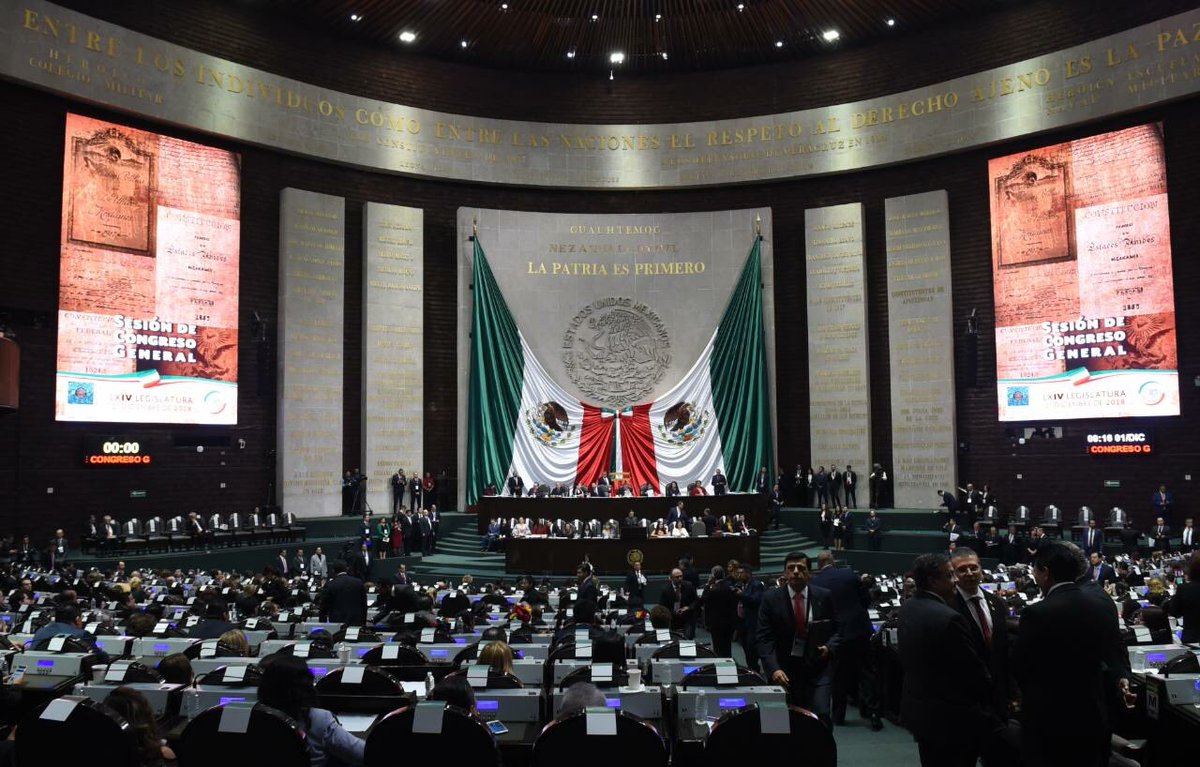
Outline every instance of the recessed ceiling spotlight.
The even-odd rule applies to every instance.
[[[657,22],[661,21],[662,15],[661,13],[656,13],[655,16],[655,22]]]
[[[501,3],[500,7],[502,11],[507,11],[509,6],[508,7],[508,3]]]
[[[745,8],[745,4],[743,3],[738,3],[736,7],[737,11],[739,12],[743,12]]]
[[[625,58],[625,53],[617,51],[610,54],[610,63],[615,64],[620,64],[624,62]]]
[[[591,17],[591,21],[595,22],[599,19],[599,15],[595,13],[593,13]]]
[[[464,49],[466,49],[469,45],[469,44],[468,40],[464,39],[460,41],[460,47]]]
[[[572,49],[568,51],[566,55],[568,59],[574,59],[576,56],[576,51]]]
[[[782,40],[778,40],[774,43],[776,48],[781,48],[784,46],[784,42]]]
[[[400,33],[399,38],[402,42],[407,43],[411,43],[415,41],[417,36],[414,32],[407,30]]]
[[[836,40],[840,37],[840,33],[836,29],[831,29],[822,33],[822,38],[827,42],[832,42]]]
[[[663,60],[667,60],[668,58],[668,52],[664,51],[660,54]]]
[[[352,13],[350,16],[350,20],[353,22],[357,22],[362,20],[362,16],[356,13]]]
[[[888,18],[886,21],[886,25],[890,27],[894,27],[896,22],[894,18]]]

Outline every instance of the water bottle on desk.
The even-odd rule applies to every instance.
[[[427,672],[425,679],[425,692],[427,697],[428,695],[435,685],[435,681],[432,672]]]
[[[706,726],[708,715],[708,705],[707,694],[705,690],[701,689],[696,693],[694,719],[696,724]]]
[[[84,681],[80,679],[74,686],[72,693],[72,695],[79,697],[85,696],[85,692],[86,686]]]
[[[184,708],[185,716],[190,720],[195,718],[199,713],[199,694],[195,681],[187,688],[184,695]]]

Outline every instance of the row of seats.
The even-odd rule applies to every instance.
[[[112,539],[102,535],[84,537],[82,543],[82,551],[96,550],[115,553],[163,552],[193,548],[280,543],[306,540],[306,528],[298,523],[292,513],[263,515],[260,525],[252,525],[250,515],[214,513],[204,518],[200,518],[202,530],[194,529],[190,518],[178,515],[167,519],[157,516],[143,521],[132,517],[119,525],[119,531]]]

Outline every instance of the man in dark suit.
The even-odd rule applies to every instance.
[[[1170,551],[1170,543],[1169,541],[1171,532],[1170,528],[1165,522],[1164,517],[1158,516],[1148,535],[1151,539],[1151,552],[1166,552]]]
[[[319,598],[319,614],[321,620],[356,626],[365,625],[367,609],[367,594],[363,580],[347,574],[347,564],[340,560],[334,563],[335,576],[326,585]]]
[[[508,494],[513,497],[522,497],[524,494],[524,482],[518,473],[514,471],[507,481]]]
[[[584,562],[579,564],[576,571],[577,585],[578,590],[577,595],[577,600],[585,600],[599,606],[600,598],[599,592],[594,577],[593,568],[590,562]]]
[[[954,494],[946,491],[938,490],[937,492],[942,502],[938,506],[945,507],[948,515],[951,521],[958,522],[959,505],[957,499]]]
[[[1200,554],[1193,553],[1186,564],[1187,582],[1178,588],[1175,595],[1169,602],[1168,611],[1171,616],[1182,619],[1183,623],[1182,641],[1186,643],[1200,643]]]
[[[856,496],[857,478],[857,474],[853,470],[851,465],[847,465],[846,470],[843,474],[843,480],[845,492],[845,501],[847,506],[851,508],[857,508]]]
[[[290,563],[289,570],[292,576],[303,577],[308,574],[309,560],[305,557],[303,549],[298,548]]]
[[[762,466],[756,478],[756,490],[760,495],[767,496],[772,485],[771,480],[766,467]]]
[[[900,659],[904,676],[901,706],[902,719],[917,741],[922,767],[973,767],[987,745],[1004,726],[992,710],[992,682],[986,663],[980,655],[968,620],[950,605],[955,598],[954,574],[949,561],[941,553],[917,556],[912,571],[916,591],[900,608],[898,630]]]
[[[671,628],[689,639],[695,638],[696,612],[699,607],[696,587],[689,581],[683,579],[683,570],[676,568],[671,571],[669,583],[664,587],[660,595],[659,604],[671,610],[672,616]]]
[[[1123,674],[1125,662],[1113,605],[1102,593],[1088,594],[1075,583],[1083,567],[1070,545],[1053,541],[1035,552],[1033,575],[1045,598],[1022,611],[1014,656],[1014,668],[1022,693],[1022,753],[1028,767],[1100,767],[1109,763],[1110,737],[1107,701],[1118,693],[1127,707],[1131,702],[1127,678]]]
[[[641,571],[641,560],[633,562],[631,571],[626,575],[625,582],[625,591],[631,606],[639,606],[645,604],[645,597],[644,592],[647,582],[645,575]]]
[[[825,470],[824,466],[820,466],[813,480],[816,498],[815,505],[828,504],[829,500],[829,477]]]
[[[828,485],[831,505],[836,509],[841,508],[842,504],[842,499],[841,495],[843,488],[843,477],[836,464],[832,463],[828,475]]]
[[[757,633],[757,650],[770,681],[787,687],[791,703],[810,710],[830,727],[832,672],[831,659],[837,651],[841,640],[840,626],[831,593],[826,589],[810,584],[809,557],[804,552],[791,552],[785,558],[785,584],[770,590],[763,596],[759,611]]]
[[[1103,553],[1104,533],[1097,525],[1094,516],[1087,521],[1087,528],[1083,531],[1082,542],[1082,548],[1086,554],[1090,555],[1093,553]]]
[[[713,495],[725,495],[727,491],[727,480],[721,469],[719,467],[712,477],[711,484],[713,488]]]
[[[1001,720],[1007,720],[1009,712],[1015,710],[1018,694],[1010,663],[1010,638],[1008,630],[1008,606],[999,598],[981,588],[982,568],[978,555],[968,547],[960,547],[954,552],[950,559],[955,581],[955,595],[949,604],[966,619],[979,656],[985,662],[992,679],[992,710]]]
[[[745,655],[747,667],[756,672],[761,671],[757,651],[757,631],[758,615],[762,598],[766,590],[762,580],[755,575],[751,566],[743,563],[736,575],[737,583],[733,590],[739,601],[739,613],[741,617],[741,641]]]
[[[718,565],[712,568],[711,574],[702,599],[705,624],[711,635],[713,650],[719,658],[732,658],[732,642],[739,620],[737,612],[738,598],[726,576],[724,568]]]
[[[1183,528],[1181,530],[1181,538],[1180,551],[1186,555],[1200,548],[1200,540],[1197,536],[1196,530],[1194,526],[1193,519],[1190,517],[1185,519]]]
[[[434,542],[432,522],[429,516],[429,512],[425,510],[420,510],[416,519],[422,555],[427,556],[431,555],[433,551]]]
[[[1099,552],[1091,552],[1086,575],[1087,579],[1101,588],[1110,582],[1114,584],[1117,580],[1115,571],[1111,565],[1104,563]]]
[[[68,559],[68,543],[63,529],[57,529],[54,536],[49,543],[48,549],[50,556],[49,566],[51,570],[66,567]]]
[[[290,560],[287,549],[281,549],[274,562],[274,568],[279,574],[285,577],[291,576],[290,567]]]
[[[831,717],[835,725],[844,725],[848,694],[852,692],[861,700],[859,685],[862,665],[873,629],[867,611],[869,597],[859,577],[852,569],[835,567],[833,553],[823,550],[817,557],[818,572],[812,577],[811,584],[830,591],[840,627],[841,641],[833,661],[833,679]]]
[[[1152,504],[1154,508],[1156,516],[1165,519],[1169,519],[1174,506],[1173,495],[1168,492],[1165,485],[1160,485],[1158,489],[1152,496]]]
[[[189,638],[206,639],[216,639],[228,631],[238,629],[237,625],[229,621],[228,606],[224,601],[214,599],[205,606],[204,619],[188,630],[187,634]]]

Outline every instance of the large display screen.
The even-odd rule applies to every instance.
[[[76,115],[67,115],[64,160],[55,419],[65,421],[213,424],[237,423],[240,161],[234,153]]]
[[[995,311],[998,410],[1000,421],[1179,415],[1178,366],[1165,155],[1161,125],[1151,124],[994,159],[989,164]]]

